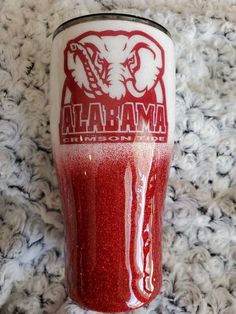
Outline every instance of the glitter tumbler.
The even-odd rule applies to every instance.
[[[173,143],[175,112],[175,73],[173,43],[167,30],[155,22],[139,17],[122,14],[97,14],[75,18],[66,22],[55,31],[52,47],[50,83],[51,125],[53,152],[62,201],[65,232],[65,266],[67,291],[71,299],[78,304],[92,310],[107,312],[121,312],[136,309],[149,302],[159,293],[162,281],[162,227],[163,207]]]

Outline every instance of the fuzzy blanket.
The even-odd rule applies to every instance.
[[[176,49],[177,109],[177,118],[175,138],[175,151],[171,169],[165,209],[163,266],[164,278],[162,293],[150,305],[135,312],[141,314],[195,313],[202,314],[236,314],[236,168],[235,164],[236,144],[236,1],[172,0],[163,1],[155,0],[63,0],[0,0],[0,191],[0,313],[6,314],[15,313],[28,314],[51,313],[96,313],[79,308],[68,299],[64,285],[63,226],[59,193],[52,159],[49,123],[49,68],[52,33],[60,23],[72,17],[103,11],[133,13],[150,18],[166,26],[172,34]]]

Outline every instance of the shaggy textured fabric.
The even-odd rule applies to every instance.
[[[236,168],[235,164],[236,148],[236,8],[235,1],[121,0],[110,1],[106,0],[63,0],[1,0],[0,5],[1,12],[0,21],[0,185],[1,193],[0,210],[0,313],[24,313],[28,314],[49,313],[95,313],[78,308],[67,297],[64,284],[63,229],[61,206],[52,158],[49,125],[48,81],[52,33],[59,24],[69,18],[90,13],[105,11],[133,13],[153,19],[167,27],[172,34],[175,44],[177,65],[176,69],[177,87],[177,117],[174,154],[170,176],[165,209],[163,266],[164,278],[162,293],[147,307],[140,309],[136,313],[147,314],[188,313],[209,314],[236,314]]]

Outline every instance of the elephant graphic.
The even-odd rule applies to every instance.
[[[165,63],[164,56],[164,51],[160,44],[153,38],[149,35],[141,31],[106,30],[104,31],[88,31],[68,41],[64,53],[64,70],[66,77],[63,86],[61,104],[60,129],[66,120],[68,128],[72,129],[76,122],[74,117],[70,118],[75,112],[75,106],[81,106],[80,116],[83,121],[88,120],[90,111],[89,106],[95,102],[102,107],[101,112],[108,110],[122,114],[122,106],[130,102],[134,104],[143,105],[143,111],[147,110],[148,106],[155,106],[154,110],[155,114],[154,121],[157,117],[158,108],[161,107],[163,111],[163,115],[167,121],[165,88],[163,80]],[[68,113],[66,117],[64,111]],[[162,142],[167,138],[165,137]]]
[[[141,98],[149,91],[155,88],[158,83],[160,84],[159,89],[163,95],[159,95],[162,101],[165,97],[164,85],[162,81],[162,77],[164,72],[164,53],[163,49],[157,41],[150,36],[140,31],[114,31],[108,30],[99,32],[91,31],[85,33],[69,41],[64,53],[64,69],[67,77],[65,81],[64,90],[65,95],[67,86],[72,94],[75,87],[74,82],[83,91],[85,95],[92,99],[107,95],[110,99],[121,100],[128,93],[135,98]]]

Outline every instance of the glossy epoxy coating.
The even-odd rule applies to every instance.
[[[67,247],[66,253],[67,285],[70,297],[81,305],[95,310],[121,312],[139,307],[153,299],[160,290],[162,278],[161,271],[161,241],[163,202],[168,174],[169,164],[169,154],[158,153],[158,147],[153,149],[149,146],[149,151],[143,152],[140,148],[130,147],[130,151],[120,152],[120,158],[97,159],[92,151],[86,156],[80,158],[79,163],[68,155],[64,162],[57,160],[59,179],[64,208],[65,230]],[[111,156],[111,146],[104,154]]]
[[[162,277],[161,250],[162,215],[173,137],[174,122],[173,97],[174,92],[173,73],[173,59],[170,63],[170,57],[173,57],[173,48],[169,37],[151,27],[132,22],[106,21],[96,21],[72,27],[57,35],[54,44],[52,56],[51,91],[52,114],[51,119],[53,147],[64,211],[66,250],[66,279],[69,296],[77,303],[90,309],[105,312],[117,312],[126,311],[137,308],[151,301],[159,293]],[[86,95],[70,80],[65,82],[65,72],[68,78],[70,67],[63,71],[63,61],[64,53],[68,41],[78,37],[84,43],[85,34],[94,29],[104,35],[111,28],[124,36],[128,32],[140,35],[141,31],[151,35],[158,39],[164,49],[165,55],[165,71],[163,75],[163,81],[166,88],[166,97],[168,128],[168,141],[163,143],[145,142],[138,140],[140,133],[133,132],[134,142],[123,143],[119,142],[109,143],[63,144],[67,137],[64,133],[59,134],[58,126],[60,119],[60,107],[66,109],[68,104],[61,102],[62,95],[68,98],[62,84],[72,92],[70,103],[72,109],[67,116],[65,128],[69,138],[76,139],[75,125],[76,121],[70,126],[69,118],[74,111],[73,106],[81,102],[86,105],[92,101],[88,99],[96,94],[87,84]],[[134,94],[134,89],[130,88],[125,97],[117,101],[110,99],[111,104],[115,102],[116,106],[121,106],[125,102],[143,102],[145,109],[149,104],[160,103],[164,98],[159,96],[160,86],[158,90],[151,89],[141,98],[139,93]],[[108,96],[95,97],[96,101],[107,103],[105,110],[109,110]],[[102,126],[98,122],[96,128],[103,131]],[[131,123],[127,129],[126,137],[131,129]],[[85,116],[85,109],[81,107],[82,112]],[[118,136],[115,130],[113,138]],[[154,65],[149,63],[150,69]],[[146,130],[143,134],[148,135]]]

